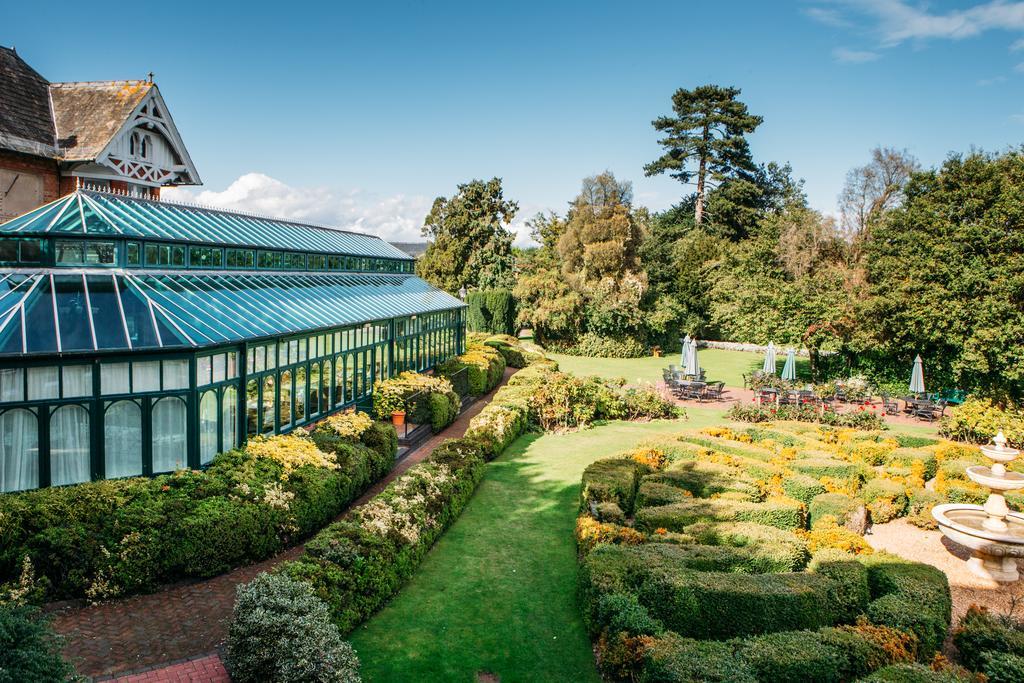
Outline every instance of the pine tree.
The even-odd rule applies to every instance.
[[[707,85],[690,90],[680,88],[672,97],[674,116],[662,116],[651,122],[655,129],[667,135],[658,142],[667,150],[662,156],[644,167],[647,177],[666,172],[686,185],[696,176],[695,222],[699,226],[703,219],[705,199],[708,188],[732,177],[755,170],[745,135],[754,131],[763,121],[762,117],[750,114],[745,104],[736,99],[741,91],[736,88]]]

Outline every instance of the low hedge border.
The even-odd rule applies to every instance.
[[[98,600],[150,591],[161,584],[189,577],[208,577],[267,558],[323,526],[393,467],[397,443],[394,427],[363,419],[360,437],[343,437],[323,426],[307,437],[303,431],[259,442],[273,457],[257,457],[241,449],[219,454],[205,471],[184,470],[156,477],[98,481],[0,496],[0,584],[17,579],[27,557],[37,577],[39,596],[44,599],[83,598]],[[319,464],[303,464],[308,454]]]

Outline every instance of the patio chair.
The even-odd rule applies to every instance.
[[[717,401],[721,400],[724,387],[724,382],[718,382],[707,385],[705,392],[705,398]]]
[[[882,393],[881,396],[882,404],[884,412],[888,415],[897,415],[899,411],[899,402],[895,399],[891,398],[887,393]]]
[[[762,404],[769,403],[775,403],[777,394],[777,392],[766,389],[762,389],[758,391],[757,396],[760,400]]]
[[[684,390],[683,392],[683,396],[690,399],[700,401],[703,399],[706,386],[703,382],[690,382]]]
[[[845,389],[837,387],[833,397],[836,402],[840,402],[844,403],[848,402],[847,395]]]
[[[944,416],[946,405],[945,401],[940,401],[936,403],[928,402],[923,402],[915,409],[914,413],[915,417],[932,422],[940,419]]]

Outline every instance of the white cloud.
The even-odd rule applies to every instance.
[[[1024,114],[1014,114],[1009,117],[1011,121],[1013,121],[1017,123],[1024,124]]]
[[[1000,75],[995,77],[980,79],[977,81],[977,85],[983,87],[993,86],[1006,81],[1006,76]]]
[[[991,0],[963,9],[957,9],[944,12],[932,12],[923,4],[911,4],[902,0],[838,0],[852,13],[866,16],[874,22],[873,31],[884,46],[893,46],[909,40],[948,39],[957,40],[977,36],[990,30],[1024,31],[1024,2],[1012,2],[1005,0]],[[829,8],[820,13],[806,12],[810,16],[821,22],[835,24],[836,18],[831,16],[837,10]],[[845,20],[847,15],[840,14],[839,19]]]
[[[834,8],[813,7],[803,9],[804,14],[822,24],[835,27],[847,27],[851,24],[845,19],[840,11]]]
[[[833,56],[839,63],[855,64],[871,62],[878,59],[880,56],[877,52],[856,50],[840,47],[832,51]]]
[[[1024,50],[1024,38],[1020,38],[1010,45],[1010,51],[1019,51]]]
[[[241,176],[222,191],[170,188],[163,190],[163,196],[172,201],[192,202],[219,208],[260,214],[274,217],[320,224],[377,235],[389,241],[423,241],[420,231],[424,218],[429,211],[432,200],[426,197],[397,194],[389,196],[376,196],[357,190],[347,190],[325,187],[294,187],[261,173],[251,172]]]

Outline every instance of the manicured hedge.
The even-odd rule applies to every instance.
[[[582,475],[581,498],[581,507],[584,508],[592,502],[599,503],[609,501],[615,502],[628,516],[633,513],[641,473],[639,464],[631,458],[609,458],[596,461],[587,467]]]
[[[453,422],[457,417],[462,404],[449,379],[413,372],[404,372],[385,380],[380,380],[375,383],[373,391],[373,400],[374,412],[379,420],[390,421],[394,412],[404,411],[408,422],[416,424],[430,424],[433,432],[437,433]]]
[[[707,521],[727,522],[734,521],[755,522],[783,529],[798,529],[804,527],[804,514],[802,505],[797,501],[784,499],[772,500],[762,503],[716,499],[693,499],[662,506],[639,509],[636,513],[636,528],[648,531],[663,528],[673,531],[684,531],[687,526],[696,522]]]
[[[843,526],[863,504],[860,500],[844,493],[833,492],[819,494],[812,499],[808,506],[809,527],[814,528],[816,522],[820,521],[825,515],[834,517],[838,525]]]
[[[465,370],[468,375],[468,392],[474,396],[482,396],[496,387],[502,380],[506,366],[505,358],[500,351],[477,340],[470,340],[467,344],[466,353],[450,359],[439,365],[436,370],[440,376],[450,377],[461,371]]]
[[[507,289],[488,289],[469,292],[466,297],[467,311],[467,328],[473,332],[484,332],[494,334],[513,335],[516,331],[516,307],[514,298],[511,291]]]
[[[827,493],[827,489],[818,479],[805,474],[793,474],[782,479],[782,488],[786,495],[803,503],[809,505],[816,496]]]
[[[868,569],[868,577],[872,600],[868,607],[867,615],[873,623],[889,626],[914,633],[918,637],[921,654],[928,657],[940,648],[944,640],[950,623],[952,603],[948,581],[944,573],[931,565],[909,562],[885,553],[876,553],[858,558]]]
[[[696,497],[709,497],[728,492],[738,492],[753,497],[758,495],[758,489],[753,479],[740,472],[735,468],[710,462],[695,461],[674,462],[668,469],[646,476],[643,482],[655,482],[668,485],[683,490]]]
[[[804,458],[790,463],[790,467],[797,472],[819,478],[825,477],[859,483],[864,479],[867,473],[863,465],[842,460],[826,458]]]
[[[207,577],[266,558],[323,526],[394,465],[395,431],[390,425],[373,424],[358,441],[319,435],[313,438],[333,460],[334,467],[303,465],[293,468],[285,465],[290,455],[285,445],[278,453],[282,461],[237,450],[220,454],[205,471],[185,470],[155,477],[99,481],[0,496],[0,584],[19,575],[27,555],[49,599],[86,597],[101,599],[152,590],[160,584],[188,577]],[[281,444],[290,444],[303,433],[299,429],[294,436],[281,438]]]
[[[956,646],[963,664],[972,670],[985,670],[986,657],[992,653],[1003,653],[1024,658],[1024,622],[1004,615],[995,615],[983,609],[972,606],[965,615],[954,633],[953,641]]]

